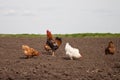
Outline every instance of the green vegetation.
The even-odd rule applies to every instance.
[[[44,37],[46,35],[34,34],[0,34],[0,37]]]
[[[115,34],[109,33],[79,33],[77,34],[66,34],[63,36],[68,37],[120,37],[120,33],[113,33]]]
[[[53,34],[54,36],[65,37],[120,37],[120,33],[78,33],[74,34]],[[46,34],[0,34],[0,37],[46,37]]]

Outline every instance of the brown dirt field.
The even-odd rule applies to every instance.
[[[55,57],[51,56],[51,54],[45,51],[43,47],[45,42],[46,42],[46,38],[45,37],[39,38],[15,38],[3,37],[5,38],[0,38],[0,80],[120,80],[120,38],[62,38],[63,42],[59,49],[56,51],[56,55]],[[79,49],[81,54],[83,57],[77,60],[70,60],[65,54],[65,49],[64,51],[65,43],[68,42],[73,46]],[[21,48],[22,44],[26,44],[41,52],[42,53],[40,56],[27,59],[23,58],[25,57]],[[112,40],[114,43],[116,47],[116,53],[113,55],[105,55],[105,51],[104,53],[105,48],[110,40]]]

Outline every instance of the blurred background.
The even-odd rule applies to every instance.
[[[120,0],[0,0],[0,34],[21,34],[25,33],[30,34],[45,34],[47,29],[48,29],[54,34],[62,34],[81,33],[119,33],[120,31]]]

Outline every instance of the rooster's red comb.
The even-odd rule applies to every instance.
[[[46,30],[46,32],[51,32],[48,30]]]

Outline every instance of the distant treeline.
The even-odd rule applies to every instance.
[[[65,37],[120,37],[120,33],[77,33],[73,34],[53,34],[54,36]],[[0,37],[46,37],[46,34],[0,34]]]

